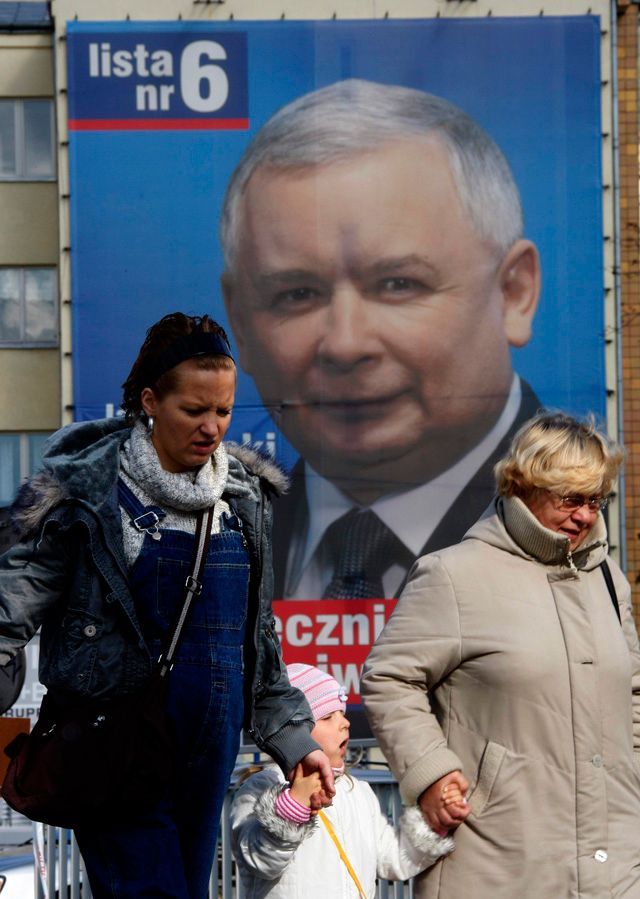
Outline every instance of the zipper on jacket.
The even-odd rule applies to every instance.
[[[569,565],[571,571],[577,575],[578,574],[578,570],[573,560],[571,549],[568,549],[566,555],[566,559]]]

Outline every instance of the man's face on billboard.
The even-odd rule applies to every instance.
[[[445,151],[436,140],[392,141],[342,162],[294,171],[260,168],[252,175],[241,203],[237,270],[224,278],[225,294],[243,368],[252,375],[266,406],[284,406],[280,424],[287,438],[317,471],[339,482],[363,475],[401,488],[426,480],[449,466],[488,430],[502,409],[512,378],[509,344],[522,345],[528,340],[538,291],[538,254],[529,242],[519,241],[502,261],[475,233],[457,197]]]

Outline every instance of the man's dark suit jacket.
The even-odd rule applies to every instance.
[[[521,425],[540,410],[541,404],[527,383],[522,381],[522,398],[518,413],[512,426],[491,455],[477,471],[447,512],[423,547],[420,556],[457,543],[487,508],[495,492],[494,487],[493,467],[505,454],[512,438]],[[274,503],[274,519],[273,542],[275,583],[274,599],[282,598],[284,594],[286,563],[292,535],[305,533],[307,520],[307,505],[304,478],[304,464],[301,458],[296,464],[291,474],[291,491]]]

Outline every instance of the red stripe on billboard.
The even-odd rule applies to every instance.
[[[164,118],[162,119],[70,119],[68,125],[69,131],[114,131],[147,130],[151,131],[164,130],[249,130],[249,120],[245,118],[233,119],[180,119]]]

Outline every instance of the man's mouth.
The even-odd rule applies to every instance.
[[[342,406],[369,405],[390,402],[398,396],[404,391],[397,390],[377,393],[352,393],[336,394],[319,392],[310,394],[307,398],[307,405],[329,406],[327,407]]]
[[[373,415],[378,416],[382,408],[388,407],[399,399],[405,391],[398,391],[391,394],[380,394],[375,396],[367,395],[362,396],[356,395],[334,396],[314,396],[309,398],[300,405],[337,417],[367,417]]]

